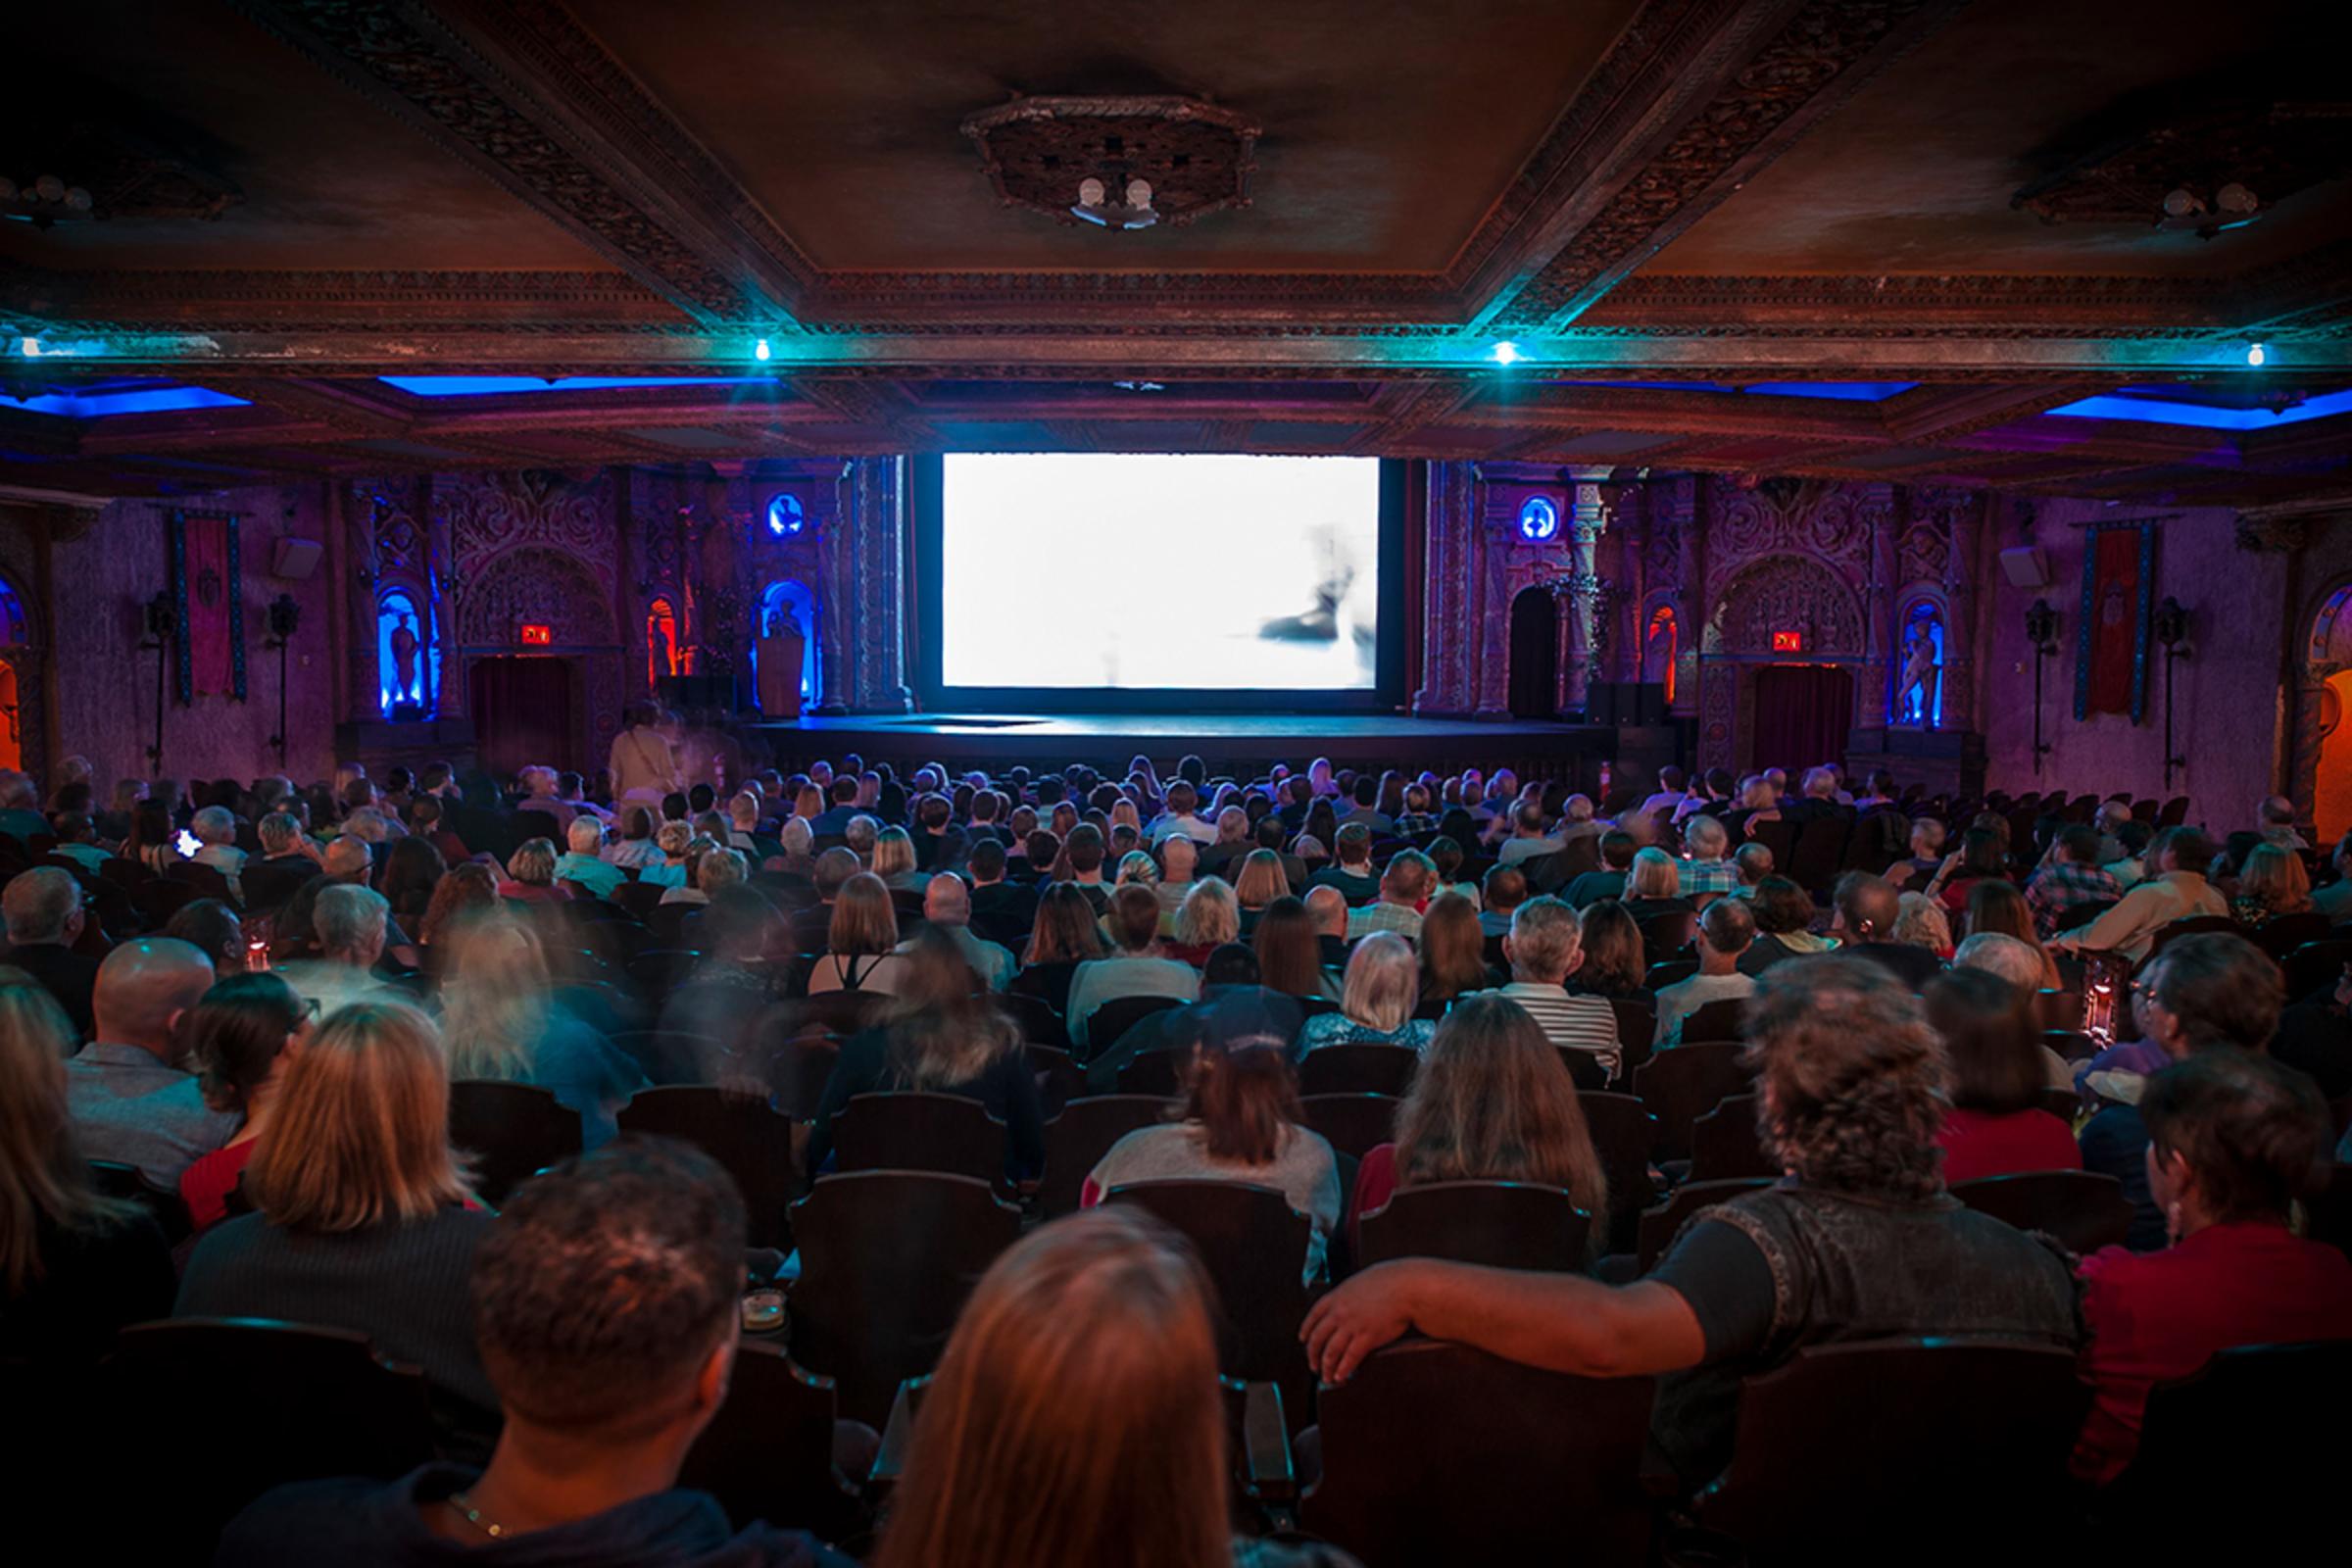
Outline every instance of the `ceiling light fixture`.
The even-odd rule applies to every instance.
[[[41,343],[37,336],[23,336],[20,341],[20,351],[24,358],[38,358],[41,353]]]
[[[771,359],[771,348],[768,338],[762,337],[757,340],[754,350],[754,356],[757,361],[764,363]]]
[[[2254,368],[2264,367],[2268,360],[2267,346],[2260,342],[2253,342],[2248,345],[2245,351],[2245,361],[2248,366]]]
[[[1077,203],[1069,210],[1079,220],[1104,227],[1131,230],[1152,227],[1159,221],[1159,215],[1152,206],[1152,193],[1151,183],[1139,177],[1130,179],[1125,185],[1122,203],[1106,202],[1106,186],[1102,179],[1090,176],[1079,182]]]
[[[1516,343],[1509,340],[1495,342],[1492,350],[1492,357],[1496,364],[1507,367],[1519,362],[1524,356]]]
[[[1065,224],[1081,222],[1113,232],[1187,225],[1204,216],[1250,205],[1248,185],[1260,127],[1254,120],[1200,97],[1165,95],[1022,96],[965,118],[960,129],[980,151],[982,172],[1003,204],[1028,209]]]

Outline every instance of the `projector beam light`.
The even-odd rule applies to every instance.
[[[1507,367],[1519,362],[1523,356],[1516,342],[1508,340],[1495,342],[1491,354],[1496,364]]]
[[[2267,346],[2259,341],[2249,344],[2245,352],[2245,360],[2248,367],[2259,368],[2265,365],[2268,359]]]
[[[755,359],[760,362],[767,362],[771,356],[771,349],[768,339],[762,337],[757,340],[754,351]]]

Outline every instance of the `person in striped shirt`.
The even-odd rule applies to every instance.
[[[1582,921],[1576,910],[1562,900],[1544,895],[1519,905],[1502,947],[1513,976],[1509,984],[1481,994],[1504,997],[1525,1008],[1554,1047],[1589,1052],[1609,1080],[1617,1078],[1621,1064],[1615,1012],[1607,1001],[1596,997],[1568,995],[1563,985],[1582,963]]]

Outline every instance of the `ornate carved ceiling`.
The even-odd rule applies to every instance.
[[[2058,11],[2028,0],[1305,0],[1283,6],[1117,0],[1037,18],[903,0],[636,4],[631,0],[98,0],[27,14],[17,42],[37,57],[87,60],[104,87],[204,130],[245,200],[215,221],[0,225],[0,326],[40,341],[37,362],[8,361],[8,392],[125,375],[202,383],[246,405],[81,420],[0,409],[0,483],[69,494],[209,486],[241,477],[432,466],[716,462],[942,446],[1365,451],[1976,482],[2058,491],[2262,500],[2348,482],[2346,416],[2230,432],[2045,412],[2122,385],[2244,379],[2244,342],[2265,339],[2278,396],[2352,380],[2352,210],[2339,177],[2292,194],[2246,233],[2082,232],[2009,208],[2010,193],[2082,156],[2068,140],[2197,64],[2311,51],[2287,0],[2098,0]],[[1204,96],[1262,125],[1248,210],[1127,235],[1058,225],[1000,205],[957,125],[1012,92]],[[411,397],[378,375],[770,376],[768,382],[454,399]],[[1856,401],[1739,389],[1825,379],[1915,385]],[[1507,373],[1488,358],[1501,336],[1529,355]]]

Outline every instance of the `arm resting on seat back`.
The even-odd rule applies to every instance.
[[[1593,1377],[1647,1375],[1695,1366],[1705,1358],[1705,1341],[1698,1319],[1680,1294],[1663,1285],[1641,1283],[1617,1288],[1573,1275],[1494,1269],[1409,1258],[1380,1265],[1359,1274],[1315,1303],[1300,1330],[1312,1363],[1327,1381],[1344,1381],[1367,1355],[1412,1329],[1434,1339],[1462,1343],[1525,1365]]]

